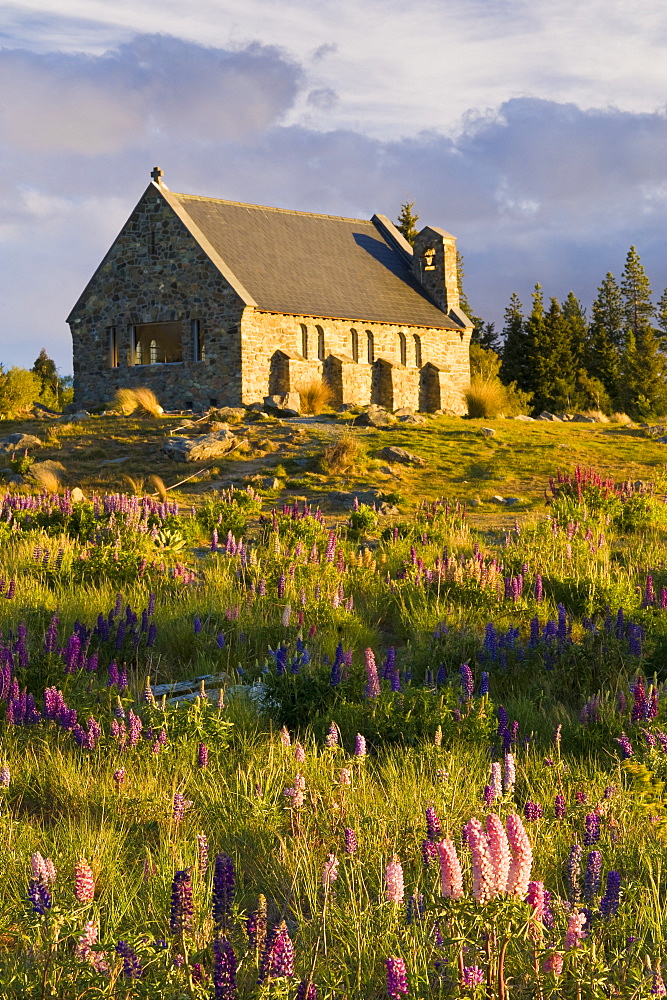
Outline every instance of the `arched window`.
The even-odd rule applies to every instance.
[[[154,340],[150,340],[149,351],[150,364],[158,364],[158,353],[157,342]]]
[[[300,323],[301,335],[301,352],[304,358],[308,360],[308,330],[306,325]]]
[[[323,361],[325,360],[325,347],[324,332],[323,328],[319,326],[316,326],[317,336],[317,346],[318,360]]]
[[[400,331],[398,335],[399,339],[400,364],[407,367],[407,342],[405,334]]]
[[[375,360],[374,345],[374,334],[370,331],[366,331],[367,345],[367,360],[369,364],[373,364]]]
[[[355,329],[351,329],[351,355],[354,362],[359,362],[359,340],[358,331]]]
[[[418,368],[422,368],[422,355],[421,338],[415,334],[414,337],[415,364]]]

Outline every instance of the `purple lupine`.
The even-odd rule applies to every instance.
[[[296,995],[295,1000],[317,1000],[317,988],[314,983],[311,982],[307,979],[303,979],[300,983]]]
[[[460,665],[459,672],[460,674],[464,701],[468,701],[472,698],[474,691],[474,679],[469,665],[467,662]]]
[[[620,875],[617,871],[610,871],[607,875],[605,893],[600,902],[600,912],[602,916],[606,918],[616,915],[619,905],[619,900],[621,880]]]
[[[345,828],[344,832],[345,850],[346,854],[352,854],[356,853],[358,845],[355,830],[350,828]]]
[[[281,599],[284,597],[286,585],[286,576],[284,572],[282,572],[279,578],[278,585],[278,598]]]
[[[524,811],[525,820],[534,821],[543,817],[543,808],[540,803],[529,800],[525,804]]]
[[[586,815],[585,820],[585,825],[584,846],[591,846],[597,843],[600,837],[600,817],[595,811]]]
[[[213,942],[214,961],[213,966],[213,972],[214,996],[215,1000],[237,1000],[238,995],[236,982],[237,966],[236,956],[230,943],[224,938],[216,937]]]
[[[130,979],[137,979],[142,976],[143,970],[139,959],[136,953],[126,941],[120,940],[116,946],[116,952],[123,960],[123,966],[122,973],[125,978]]]
[[[0,769],[0,787],[9,787],[10,783],[10,770],[7,765],[3,765]]]
[[[580,884],[582,848],[578,843],[574,843],[571,847],[565,868],[565,882],[568,892],[568,900],[574,905],[578,902],[581,896],[581,889]]]
[[[602,856],[599,850],[594,850],[589,853],[586,870],[584,876],[584,897],[587,902],[591,902],[593,898],[597,893],[600,887],[601,880]]]
[[[150,648],[154,646],[157,636],[157,627],[154,621],[152,621],[149,628],[146,642],[146,646]]]
[[[462,979],[463,985],[469,988],[473,988],[484,983],[485,975],[483,969],[475,965],[473,966],[465,966],[463,970],[463,975]]]
[[[488,696],[490,687],[489,680],[489,672],[485,671],[481,671],[481,676],[479,694],[483,697]]]
[[[360,758],[365,757],[367,752],[366,741],[365,737],[357,732],[355,740],[355,757]]]
[[[289,936],[286,924],[283,920],[278,926],[274,927],[267,939],[260,965],[258,984],[263,985],[266,980],[283,977],[288,978],[294,976],[294,952],[293,945]]]
[[[380,684],[374,654],[371,648],[365,649],[365,656],[367,683],[365,689],[365,697],[369,699],[373,699],[380,696]]]
[[[625,732],[623,732],[620,737],[614,738],[614,741],[620,746],[623,760],[628,759],[634,755],[634,751],[631,743]]]
[[[207,767],[209,759],[209,753],[208,748],[206,744],[201,741],[198,745],[197,759],[198,765],[201,769]]]
[[[29,880],[27,897],[31,904],[34,912],[39,915],[44,916],[52,905],[52,899],[51,894],[46,885],[41,879],[34,878]]]
[[[186,869],[181,871],[177,871],[172,882],[171,897],[170,926],[171,932],[175,935],[182,934],[190,928],[193,914],[192,889],[190,870]]]
[[[399,957],[391,957],[386,959],[387,981],[387,994],[390,1000],[400,1000],[401,997],[407,995],[409,991],[408,987],[406,969],[404,960]]]
[[[438,862],[439,855],[436,843],[426,838],[422,843],[422,859],[424,867],[427,871],[429,869],[432,863],[434,864]]]
[[[543,599],[544,594],[543,587],[543,582],[542,575],[538,573],[535,578],[534,589],[534,598],[537,603],[541,603]]]
[[[644,682],[643,678],[639,677],[634,686],[630,687],[633,695],[634,703],[631,712],[631,722],[636,723],[645,718],[646,696]]]
[[[559,820],[564,819],[566,814],[566,808],[564,795],[561,793],[557,793],[555,797],[555,803],[554,808],[555,818]]]
[[[201,619],[199,615],[195,615],[193,623],[194,634],[199,634],[202,630],[202,624]]]
[[[249,913],[246,920],[246,931],[248,938],[249,947],[257,953],[262,953],[266,941],[267,931],[267,913],[266,898],[260,894],[257,909]]]
[[[441,824],[439,819],[433,806],[428,806],[426,809],[426,818],[427,834],[428,840],[433,842],[437,840],[441,830]]]
[[[197,864],[200,876],[202,879],[208,870],[209,856],[209,849],[207,837],[202,832],[197,835]]]
[[[234,868],[231,860],[225,853],[216,855],[214,869],[212,910],[215,930],[226,929],[227,921],[231,915],[233,901],[235,893],[235,877]]]
[[[57,646],[59,619],[55,613],[51,619],[45,637],[45,652],[52,653],[56,651]]]

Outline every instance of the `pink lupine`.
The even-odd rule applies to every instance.
[[[339,781],[339,785],[351,785],[351,773],[350,769],[346,768],[342,768],[340,772]]]
[[[564,946],[566,950],[576,948],[587,935],[583,928],[587,919],[585,912],[575,912],[570,915],[568,923]]]
[[[75,865],[75,887],[74,891],[77,901],[81,903],[88,902],[94,899],[95,885],[92,870],[85,858],[81,857]]]
[[[294,748],[294,756],[297,763],[304,763],[306,756],[305,751],[303,747],[300,743],[297,743]]]
[[[512,856],[509,871],[506,890],[508,894],[517,896],[521,899],[525,899],[529,884],[533,857],[531,845],[520,817],[516,814],[511,814],[507,819],[507,834]]]
[[[455,846],[451,839],[444,839],[436,844],[440,862],[441,884],[441,892],[444,897],[455,899],[460,899],[463,895],[463,880],[460,862],[458,858]]]
[[[529,881],[528,890],[526,900],[532,908],[535,919],[539,922],[543,920],[546,911],[545,888],[543,881]]]
[[[31,857],[31,868],[33,878],[42,884],[47,887],[55,881],[56,877],[56,870],[50,858],[44,859],[40,852],[34,852]]]
[[[503,790],[507,795],[511,793],[516,780],[516,767],[514,757],[512,753],[506,753],[504,763]]]
[[[502,895],[506,890],[511,860],[509,841],[502,822],[497,814],[489,814],[486,819],[486,830],[488,842],[488,851],[494,873],[493,884],[493,896]]]
[[[495,762],[491,764],[491,777],[490,784],[494,793],[494,797],[499,798],[502,796],[502,781],[501,766],[499,762]]]
[[[322,875],[322,884],[325,889],[329,889],[338,877],[339,859],[331,852],[324,863]]]
[[[487,903],[494,894],[495,875],[488,849],[488,841],[481,823],[477,818],[471,818],[464,827],[464,836],[472,853],[473,897],[479,903]]]
[[[110,970],[106,954],[93,950],[93,946],[97,943],[98,937],[98,929],[96,921],[90,920],[84,924],[82,932],[77,941],[74,951],[75,957],[82,962],[87,962],[93,966],[97,972],[104,974],[108,974]]]
[[[387,865],[385,873],[386,891],[386,897],[389,902],[401,904],[404,898],[404,879],[402,866],[398,855],[394,854]]]
[[[563,955],[558,952],[552,952],[545,957],[543,964],[543,971],[546,973],[551,973],[555,976],[559,976],[562,974],[564,961],[563,960]]]
[[[291,738],[286,726],[283,725],[280,734],[281,744],[285,747],[289,747],[291,744]]]

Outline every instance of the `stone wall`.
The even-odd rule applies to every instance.
[[[214,399],[218,405],[239,405],[241,401],[241,358],[239,333],[244,304],[159,193],[149,187],[69,317],[73,341],[75,403],[83,408],[108,403],[117,388],[145,386],[151,388],[166,409],[207,408]],[[183,362],[171,364],[133,365],[130,355],[132,328],[138,324],[179,320],[183,325]],[[206,360],[195,361],[191,321],[198,320]],[[118,367],[110,367],[109,328],[116,330]]]

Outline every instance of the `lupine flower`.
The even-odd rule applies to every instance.
[[[473,897],[479,903],[487,903],[494,895],[495,874],[488,849],[488,840],[479,819],[472,818],[464,825],[464,837],[468,844],[472,855]]]
[[[338,873],[339,861],[333,853],[330,853],[324,863],[322,875],[322,884],[325,889],[330,888],[333,883],[338,879]]]
[[[267,934],[267,904],[265,896],[260,895],[258,901],[258,906],[257,910],[250,912],[246,920],[246,932],[248,936],[249,946],[258,952],[263,950]]]
[[[345,828],[344,833],[345,849],[346,853],[351,854],[356,853],[358,845],[356,834],[354,830],[350,828]]]
[[[281,623],[282,627],[288,627],[290,623],[291,613],[291,606],[292,605],[288,604],[284,607],[281,618]]]
[[[554,813],[556,819],[560,820],[566,817],[566,808],[564,795],[561,793],[557,793],[555,797]]]
[[[492,881],[493,885],[493,895],[503,894],[506,890],[511,861],[510,847],[506,831],[498,815],[494,814],[489,814],[486,819],[486,829],[488,845],[488,852],[493,871]]]
[[[533,857],[531,845],[520,817],[516,814],[511,814],[507,819],[507,834],[512,856],[507,884],[507,893],[524,899],[526,895],[530,878]]]
[[[372,648],[366,648],[365,653],[366,671],[367,681],[365,691],[366,698],[373,699],[380,696],[380,684],[374,654]]]
[[[31,867],[33,878],[39,881],[47,887],[56,881],[56,871],[51,859],[42,857],[41,853],[36,852],[31,855]]]
[[[81,857],[75,865],[75,885],[74,894],[79,903],[89,902],[94,899],[95,886],[92,869],[90,867],[85,858]]]
[[[123,960],[123,968],[122,973],[125,978],[130,979],[137,979],[142,976],[143,970],[139,958],[129,944],[121,939],[116,946],[116,952]]]
[[[516,769],[513,753],[506,753],[504,763],[503,786],[503,790],[505,794],[510,794],[516,781]]]
[[[193,805],[193,801],[185,800],[183,793],[174,793],[172,813],[172,817],[175,824],[179,824],[183,819],[187,810]]]
[[[552,952],[545,957],[543,964],[543,971],[546,973],[551,973],[555,976],[561,976],[563,969],[563,955],[558,952]]]
[[[546,911],[545,888],[543,881],[529,881],[528,889],[526,900],[533,909],[533,915],[537,921],[543,922]]]
[[[584,877],[584,897],[589,903],[597,893],[599,889],[601,881],[602,856],[600,851],[594,850],[589,853],[586,870]]]
[[[441,885],[441,894],[447,898],[460,899],[463,895],[463,880],[460,862],[453,841],[445,838],[436,845],[440,863]]]
[[[475,987],[482,984],[484,982],[485,976],[483,969],[476,965],[474,966],[466,966],[463,970],[463,985],[469,988]]]
[[[208,748],[206,744],[201,741],[198,745],[198,750],[197,759],[199,768],[204,768],[208,765],[209,753]]]
[[[386,897],[389,902],[402,904],[404,897],[404,882],[402,866],[398,855],[394,854],[387,865],[385,872]]]
[[[317,1000],[317,988],[314,983],[310,982],[306,979],[302,979],[296,992],[296,1000]]]
[[[407,995],[409,991],[408,987],[406,969],[404,960],[399,957],[391,957],[386,960],[387,978],[387,993],[390,1000],[400,1000],[400,997]]]
[[[659,964],[653,972],[651,993],[652,995],[663,996],[667,995],[667,989],[665,986]]]
[[[355,757],[362,757],[366,756],[367,749],[366,746],[366,741],[365,737],[358,733],[357,734],[355,740]]]
[[[8,787],[10,783],[10,770],[8,766],[4,765],[0,768],[0,787]]]
[[[564,945],[565,950],[576,948],[587,935],[584,929],[587,919],[587,915],[583,912],[574,912],[569,917],[567,930]]]
[[[593,812],[586,815],[585,820],[585,825],[584,846],[591,846],[599,841],[600,835],[600,817],[597,813]]]
[[[435,731],[434,738],[434,745],[438,747],[442,746],[443,735],[442,728],[439,724]]]
[[[351,771],[347,768],[342,768],[340,772],[339,780],[339,784],[344,786],[351,785]]]
[[[334,748],[338,746],[339,738],[338,729],[334,721],[332,721],[329,728],[326,739],[325,744],[328,748]]]
[[[461,680],[464,701],[467,701],[471,699],[474,693],[474,679],[468,663],[462,663],[459,669]]]
[[[235,894],[235,874],[231,859],[225,854],[217,854],[215,861],[213,883],[213,905],[212,910],[215,928],[219,930],[226,926],[227,919],[231,916],[233,899]]]
[[[181,871],[177,871],[172,882],[171,899],[170,926],[172,933],[176,935],[184,933],[190,927],[193,913],[192,888],[189,868]]]
[[[600,912],[602,916],[606,918],[616,915],[619,905],[619,900],[621,880],[619,873],[616,871],[610,871],[607,875],[605,893],[600,902]]]
[[[52,907],[52,897],[47,887],[40,879],[29,879],[28,888],[28,899],[32,905],[33,911],[38,914],[43,916]]]
[[[113,779],[117,788],[119,788],[125,781],[126,776],[126,772],[125,768],[120,768],[115,770],[113,774]]]
[[[305,750],[301,744],[297,743],[294,748],[294,757],[297,763],[304,763],[306,758]]]
[[[291,744],[291,738],[286,726],[283,726],[280,732],[280,736],[281,742],[284,747],[289,747]]]
[[[621,751],[622,759],[628,759],[634,755],[634,751],[631,743],[624,731],[620,737],[614,739],[619,744]]]
[[[428,806],[426,809],[426,814],[427,836],[430,841],[436,841],[441,830],[441,824],[433,806]]]
[[[526,802],[524,809],[524,815],[527,821],[534,821],[543,817],[543,809],[540,803],[534,802],[530,800]]]
[[[84,924],[82,932],[77,941],[74,951],[75,957],[80,961],[85,961],[92,965],[98,973],[107,974],[110,972],[106,954],[92,950],[93,946],[97,943],[98,937],[98,927],[96,921],[90,920]]]
[[[580,879],[581,869],[582,848],[579,844],[575,843],[571,847],[565,869],[565,881],[568,892],[569,901],[573,904],[577,903],[581,895]]]
[[[214,1000],[237,1000],[237,987],[236,983],[237,963],[236,956],[230,943],[224,938],[216,937],[213,942],[214,961],[213,968]]]
[[[502,794],[502,781],[501,766],[499,762],[495,762],[491,764],[491,777],[490,784],[494,792],[494,797],[500,798]]]
[[[280,925],[274,927],[267,940],[260,964],[260,971],[257,984],[261,985],[268,979],[294,976],[294,949],[284,920]]]

